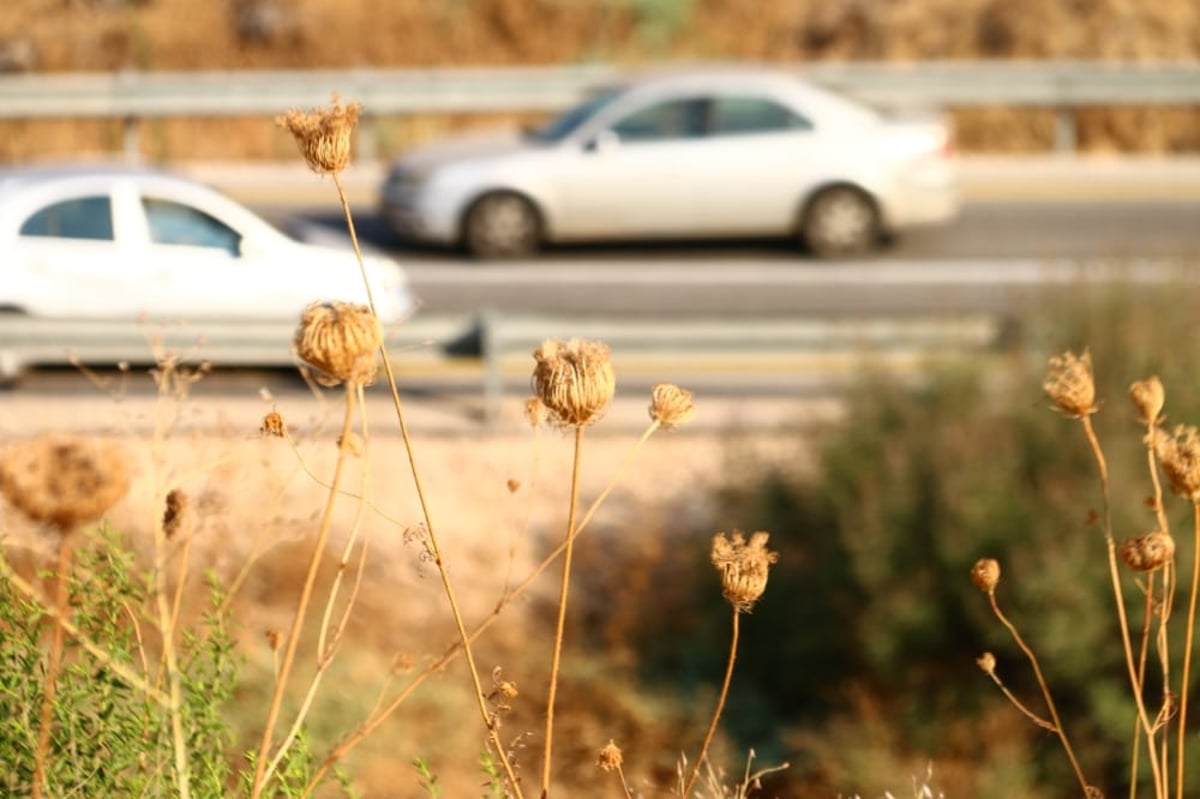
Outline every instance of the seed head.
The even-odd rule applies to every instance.
[[[349,164],[352,134],[361,111],[361,104],[353,102],[343,106],[338,96],[334,93],[330,107],[306,112],[291,110],[275,119],[276,125],[289,130],[301,151],[309,167],[319,174],[338,174]]]
[[[1194,426],[1178,426],[1171,434],[1155,437],[1157,455],[1164,472],[1173,491],[1178,495],[1194,502],[1200,501],[1200,434]]]
[[[52,525],[66,531],[80,523],[96,521],[126,494],[130,483],[130,472],[127,457],[118,445],[109,440],[63,435],[50,435],[13,442],[0,454],[0,491],[10,503],[31,520]]]
[[[652,401],[649,408],[649,414],[651,419],[658,422],[664,429],[671,429],[690,420],[694,416],[695,409],[692,401],[693,393],[672,384],[656,384],[652,391]]]
[[[534,389],[553,421],[564,426],[581,427],[598,420],[613,398],[615,391],[615,379],[608,345],[601,342],[573,339],[569,341],[547,340],[532,354],[536,362],[533,378]]]
[[[1122,559],[1133,571],[1148,572],[1159,568],[1171,561],[1175,553],[1175,541],[1169,534],[1159,531],[1154,531],[1138,537],[1127,539],[1120,544],[1119,553]]]
[[[1056,407],[1065,414],[1074,418],[1082,417],[1096,412],[1095,399],[1095,387],[1090,353],[1086,351],[1080,356],[1068,351],[1050,358],[1043,388]]]
[[[971,580],[978,589],[990,595],[994,592],[1000,578],[1001,572],[1000,565],[995,559],[985,558],[977,561],[971,571]]]
[[[173,538],[185,527],[188,504],[188,496],[180,489],[176,488],[171,490],[166,497],[162,523],[165,536],[169,539]]]
[[[975,662],[984,673],[990,676],[994,676],[996,665],[996,660],[994,656],[991,652],[984,652]]]
[[[738,612],[749,612],[765,590],[770,565],[778,561],[778,553],[765,549],[769,534],[761,531],[753,533],[747,543],[742,532],[734,529],[730,540],[723,531],[714,537],[711,554],[711,561],[721,574],[724,595]]]
[[[1159,377],[1155,375],[1145,380],[1133,382],[1130,387],[1130,398],[1138,411],[1140,421],[1149,425],[1157,424],[1165,401],[1165,390]]]
[[[300,324],[294,337],[294,347],[299,357],[336,382],[347,382],[365,385],[373,381],[377,368],[377,353],[383,341],[382,325],[368,307],[349,303],[335,301],[310,304],[302,314]]]
[[[347,435],[339,436],[337,440],[338,449],[345,452],[351,456],[358,457],[362,455],[365,445],[362,437],[354,431],[350,431]]]
[[[623,755],[621,750],[611,738],[609,743],[601,749],[598,756],[597,765],[603,770],[607,772],[620,769],[623,763]]]

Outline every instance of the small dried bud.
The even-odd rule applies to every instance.
[[[650,418],[659,423],[664,429],[671,429],[690,420],[694,416],[695,409],[692,401],[693,393],[672,384],[657,384],[652,391],[652,400],[649,410]]]
[[[1133,571],[1146,572],[1158,569],[1172,560],[1175,554],[1175,541],[1169,534],[1159,531],[1154,531],[1138,537],[1127,539],[1120,544],[1119,553],[1121,558]]]
[[[535,429],[539,428],[545,421],[546,414],[544,405],[539,397],[533,396],[526,400],[524,409],[526,418],[531,426]]]
[[[761,531],[753,533],[747,544],[741,530],[734,530],[730,541],[723,532],[714,537],[711,554],[711,561],[721,574],[724,595],[739,612],[749,612],[765,590],[768,578],[769,566],[778,561],[778,553],[765,549],[769,534]]]
[[[1087,785],[1085,788],[1085,799],[1105,799],[1105,795],[1101,789],[1092,785]]]
[[[294,338],[294,346],[299,357],[336,382],[347,382],[367,385],[374,379],[378,363],[377,354],[383,339],[382,325],[368,307],[335,301],[310,304],[304,311]]]
[[[339,436],[337,443],[339,449],[355,457],[361,456],[364,448],[364,443],[362,437],[352,431],[344,436]]]
[[[166,496],[165,507],[162,521],[164,534],[169,539],[174,538],[183,528],[185,524],[188,505],[188,499],[185,493],[180,489],[176,488],[171,490]]]
[[[45,523],[67,530],[80,523],[97,520],[124,496],[130,485],[129,465],[124,451],[115,443],[107,440],[55,434],[11,443],[0,456],[0,491],[12,505],[33,521]]]
[[[615,380],[608,346],[604,343],[573,339],[569,341],[547,340],[533,353],[536,363],[533,378],[534,390],[553,420],[564,426],[581,427],[598,420],[613,398],[615,391]]]
[[[499,695],[506,699],[512,699],[517,697],[519,693],[516,682],[501,680],[496,683],[496,690]]]
[[[999,581],[1001,572],[999,563],[994,559],[985,559],[977,560],[971,571],[971,580],[978,589],[989,594],[993,593]]]
[[[1070,417],[1077,418],[1096,412],[1095,399],[1095,387],[1090,353],[1086,351],[1080,356],[1068,351],[1050,358],[1043,389],[1059,410]]]
[[[286,430],[286,425],[281,414],[274,410],[264,416],[260,429],[261,436],[270,437],[286,438]]]
[[[1145,380],[1134,382],[1130,387],[1130,396],[1132,401],[1139,413],[1139,420],[1146,424],[1153,425],[1157,423],[1165,402],[1165,390],[1159,377],[1155,375]]]
[[[991,652],[985,652],[975,661],[982,671],[989,676],[993,676],[996,668],[996,660],[994,656]]]
[[[598,756],[597,765],[604,771],[609,772],[620,769],[623,763],[623,755],[621,750],[611,738],[609,743],[601,749]]]
[[[292,110],[276,118],[276,125],[289,130],[301,151],[309,167],[319,174],[338,174],[350,163],[351,139],[362,108],[360,103],[341,104],[340,98],[334,94],[330,107],[306,112]]]
[[[1155,439],[1157,455],[1164,472],[1172,489],[1176,494],[1193,502],[1200,501],[1200,434],[1194,426],[1179,426],[1171,434],[1160,436]]]
[[[514,478],[509,478],[506,482],[506,487],[510,493],[516,493],[520,489],[521,485],[520,481]]]
[[[270,648],[274,652],[280,649],[282,642],[282,634],[279,630],[273,629],[267,629],[264,634]]]

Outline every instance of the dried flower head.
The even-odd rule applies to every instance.
[[[383,341],[383,329],[378,319],[367,306],[335,301],[309,304],[302,314],[300,324],[294,337],[294,346],[298,356],[335,382],[347,382],[365,385],[373,381],[378,365],[378,351]]]
[[[1137,381],[1130,385],[1130,398],[1138,411],[1140,421],[1149,425],[1157,424],[1165,402],[1165,390],[1159,377],[1155,375],[1141,381]]]
[[[1133,571],[1146,572],[1160,568],[1172,560],[1175,554],[1175,543],[1173,537],[1161,531],[1154,531],[1138,537],[1127,539],[1120,544],[1119,553],[1121,558]]]
[[[266,437],[273,437],[286,438],[286,425],[282,415],[275,410],[273,410],[264,416],[260,429],[260,433]]]
[[[982,671],[989,676],[993,676],[996,668],[996,660],[992,652],[985,652],[975,661]]]
[[[275,119],[276,125],[289,129],[310,168],[319,174],[338,174],[349,164],[352,133],[357,124],[362,105],[355,102],[342,105],[339,97],[334,93],[330,107],[306,112],[291,110]]]
[[[0,491],[12,505],[33,521],[45,523],[67,530],[80,523],[97,520],[128,492],[130,473],[127,457],[118,444],[108,440],[65,435],[49,435],[11,443],[0,456]]]
[[[1074,418],[1082,417],[1095,412],[1095,387],[1090,353],[1086,351],[1080,356],[1068,351],[1059,356],[1052,356],[1049,361],[1043,389],[1058,409],[1065,414]]]
[[[597,765],[603,770],[607,772],[621,769],[623,762],[623,755],[621,750],[611,738],[609,743],[600,750],[597,761]]]
[[[711,554],[711,561],[721,574],[724,595],[739,612],[749,612],[765,590],[770,565],[778,561],[778,553],[765,549],[769,534],[761,531],[753,533],[747,543],[741,530],[734,530],[730,538],[723,532],[714,536]]]
[[[1178,426],[1171,434],[1160,436],[1155,439],[1157,455],[1164,472],[1172,489],[1176,494],[1193,502],[1200,501],[1200,434],[1194,426]]]
[[[270,649],[274,652],[279,650],[282,644],[283,638],[282,632],[276,629],[270,628],[264,631],[264,636]]]
[[[188,506],[188,497],[181,489],[176,488],[171,490],[166,497],[162,523],[165,536],[169,539],[174,538],[184,528]]]
[[[615,381],[609,347],[601,342],[573,339],[568,341],[547,340],[532,353],[536,362],[533,378],[535,392],[554,421],[565,426],[581,427],[598,420],[613,398],[615,391]]]
[[[659,423],[664,429],[671,429],[690,420],[693,416],[695,411],[692,392],[671,384],[656,384],[652,391],[652,400],[649,410],[650,418]]]
[[[993,593],[999,581],[1001,573],[1000,565],[995,559],[985,558],[977,561],[971,571],[971,579],[973,583],[979,590],[989,594]]]
[[[506,486],[507,490],[511,493],[515,493],[520,490],[521,486],[521,482],[514,478],[510,478],[506,480]]]

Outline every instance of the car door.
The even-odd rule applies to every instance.
[[[255,292],[245,284],[240,263],[241,234],[223,221],[187,202],[163,193],[152,191],[139,191],[134,199],[145,226],[144,257],[149,265],[144,294],[149,305],[148,313],[152,318],[172,320],[244,315],[247,295]]]
[[[140,305],[135,290],[143,276],[141,262],[131,259],[109,184],[98,184],[64,190],[54,190],[36,198],[33,209],[18,223],[15,258],[20,265],[20,304],[41,315],[83,318],[112,317],[134,318],[140,312]]]
[[[814,123],[800,111],[768,95],[745,90],[713,96],[708,116],[708,150],[705,164],[696,176],[700,206],[697,213],[705,229],[715,234],[744,235],[785,233],[793,229],[801,198],[807,185],[820,173],[825,156]]]
[[[564,146],[552,179],[560,207],[554,221],[554,233],[558,238],[637,237],[686,234],[695,230],[698,204],[695,192],[694,168],[703,158],[703,117],[705,101],[702,97],[685,97],[657,101],[632,108]]]

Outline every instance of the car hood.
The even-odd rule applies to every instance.
[[[422,171],[451,163],[480,159],[487,159],[531,148],[529,142],[525,140],[519,130],[504,128],[455,136],[415,148],[406,153],[396,165],[405,170],[413,169]]]

